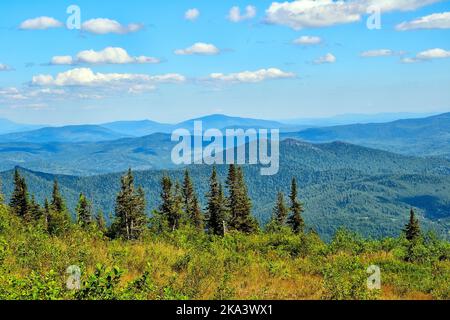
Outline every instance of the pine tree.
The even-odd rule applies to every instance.
[[[236,230],[247,233],[255,232],[258,228],[257,220],[252,216],[251,211],[252,206],[251,201],[248,195],[247,186],[245,181],[243,172],[241,167],[236,168],[234,165],[230,165],[226,183],[228,191],[227,203],[230,214],[230,228]]]
[[[26,182],[24,178],[20,174],[16,167],[14,174],[14,190],[10,202],[10,206],[15,214],[29,221],[29,197]]]
[[[210,190],[207,196],[208,201],[207,206],[207,223],[208,231],[213,234],[223,236],[226,232],[227,217],[226,200],[224,196],[223,189],[218,179],[217,174],[216,168],[214,167],[211,175],[210,182]]]
[[[283,226],[286,224],[286,220],[288,215],[288,209],[285,202],[284,195],[282,192],[278,192],[276,204],[273,210],[273,219],[278,226]]]
[[[290,208],[291,212],[291,216],[289,218],[288,223],[291,227],[294,233],[298,234],[299,233],[303,232],[304,228],[304,221],[302,217],[302,214],[304,210],[303,207],[302,203],[297,199],[298,192],[297,191],[297,186],[295,178],[293,178],[292,181],[291,186],[291,190],[289,198],[290,198],[291,204]]]
[[[420,238],[421,234],[419,220],[415,218],[415,213],[413,209],[411,209],[410,212],[410,218],[408,224],[406,224],[404,229],[403,230],[404,234],[405,232],[406,239],[410,241],[411,242],[413,242]]]
[[[81,193],[79,197],[79,199],[78,204],[76,208],[77,218],[77,222],[81,227],[86,228],[91,225],[92,221],[92,208],[91,204],[83,193]]]
[[[193,183],[190,177],[188,170],[185,170],[182,193],[183,193],[183,208],[187,218],[191,224],[199,230],[203,229],[203,219],[202,214],[197,195],[196,195]]]
[[[116,199],[115,220],[111,229],[114,237],[122,237],[128,240],[134,240],[139,238],[146,227],[147,219],[145,212],[145,195],[143,189],[139,187],[136,192],[134,184],[134,178],[131,169],[129,169],[127,174],[121,178],[121,189]]]

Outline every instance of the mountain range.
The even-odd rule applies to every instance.
[[[367,236],[379,237],[397,235],[407,219],[410,207],[415,207],[425,229],[434,230],[443,236],[450,236],[450,161],[438,158],[428,159],[401,155],[340,142],[321,144],[312,144],[290,139],[281,142],[280,172],[273,176],[260,176],[258,166],[243,166],[250,195],[253,201],[253,212],[261,223],[267,222],[270,218],[277,191],[288,193],[290,179],[295,176],[299,184],[299,197],[305,204],[305,218],[308,226],[313,228],[325,238],[329,238],[338,228],[344,226]],[[89,176],[56,175],[21,169],[28,182],[30,192],[37,195],[38,200],[42,203],[45,197],[50,197],[52,184],[55,178],[59,181],[64,195],[68,200],[69,208],[74,212],[79,193],[83,192],[92,200],[96,209],[101,209],[108,213],[114,211],[115,194],[119,191],[120,172]],[[165,173],[178,180],[182,180],[183,170],[180,168],[172,170],[139,170],[135,172],[136,183],[143,186],[146,193],[149,212],[157,207],[160,190],[159,181]],[[194,180],[204,206],[211,166],[193,165],[188,167]],[[7,197],[12,193],[13,171],[9,170],[0,174]],[[225,181],[227,166],[218,166],[219,177]]]
[[[149,211],[158,206],[159,181],[164,173],[181,180],[184,167],[175,166],[171,160],[171,152],[175,142],[171,141],[170,132],[178,127],[192,130],[194,120],[202,120],[204,130],[211,128],[281,128],[280,159],[280,172],[273,176],[260,176],[259,166],[244,166],[249,192],[253,200],[254,213],[263,224],[270,219],[276,191],[288,192],[290,179],[295,176],[299,183],[300,197],[305,203],[305,217],[307,224],[326,238],[332,235],[338,227],[344,226],[368,236],[378,237],[396,235],[403,225],[411,207],[416,209],[425,228],[434,230],[444,237],[450,237],[450,112],[423,118],[405,119],[382,123],[353,124],[315,128],[303,128],[299,125],[289,126],[281,122],[215,115],[185,121],[175,125],[144,121],[125,121],[97,125],[33,128],[29,131],[0,134],[0,175],[7,197],[12,193],[12,169],[19,166],[27,179],[31,191],[41,201],[50,196],[51,184],[55,178],[59,181],[72,213],[81,191],[94,201],[94,207],[109,213],[114,211],[115,194],[118,190],[121,173],[131,167],[136,173],[136,180],[146,191]],[[189,166],[203,203],[211,167],[204,165]],[[226,166],[217,166],[222,180],[226,175]]]

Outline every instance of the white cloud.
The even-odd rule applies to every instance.
[[[87,64],[129,64],[133,63],[138,64],[159,63],[161,61],[158,59],[153,57],[141,56],[134,57],[129,55],[125,49],[117,47],[108,47],[104,49],[99,51],[89,50],[80,51],[77,55],[75,59],[70,56],[56,56],[51,59],[51,64],[56,65],[60,65]]]
[[[256,15],[256,7],[251,5],[248,5],[245,10],[245,14],[241,15],[241,11],[239,7],[235,6],[231,8],[228,15],[228,19],[233,22],[240,22],[246,20],[253,19]]]
[[[0,72],[3,71],[11,71],[12,69],[11,67],[5,64],[0,63]]]
[[[87,21],[82,24],[81,29],[84,31],[96,34],[107,34],[111,33],[120,34],[124,34],[131,33],[139,31],[143,28],[143,24],[132,23],[126,26],[121,24],[117,21],[105,18],[99,18],[93,19]]]
[[[389,49],[376,49],[378,50],[373,50],[365,51],[360,54],[361,57],[379,57],[392,56],[396,54],[395,52]]]
[[[153,76],[144,74],[114,73],[94,73],[90,68],[76,68],[58,74],[54,77],[50,75],[37,75],[32,78],[32,84],[42,86],[99,86],[122,85],[132,84],[133,85],[141,83],[176,83],[186,81],[185,77],[179,74],[173,74],[157,75]]]
[[[420,62],[422,62],[419,59],[406,57],[407,58],[402,58],[401,61],[402,63],[409,64]]]
[[[400,31],[404,31],[418,29],[450,29],[450,12],[445,12],[443,13],[437,13],[426,16],[407,22],[402,22],[396,26],[396,30]]]
[[[402,59],[401,62],[404,63],[415,63],[437,59],[441,59],[450,58],[450,51],[445,50],[440,48],[433,48],[435,49],[431,49],[420,52],[414,57],[407,57]]]
[[[44,30],[52,28],[56,28],[63,27],[63,23],[51,17],[43,16],[23,21],[20,25],[19,28],[23,30]]]
[[[50,64],[55,65],[69,65],[73,64],[73,60],[71,56],[54,56],[51,60]]]
[[[122,48],[118,47],[108,47],[100,51],[88,50],[82,51],[77,54],[77,60],[79,63],[98,64],[122,64],[137,63],[141,64],[150,63],[157,63],[161,62],[156,58],[143,56],[134,57],[130,56],[126,50]]]
[[[321,43],[322,41],[323,40],[319,37],[315,36],[301,36],[293,41],[294,44],[301,45],[316,45]]]
[[[191,21],[195,21],[200,15],[200,11],[198,9],[194,8],[190,9],[185,12],[185,19]]]
[[[266,11],[266,20],[268,23],[288,26],[294,29],[325,27],[340,24],[353,23],[361,20],[362,16],[366,14],[369,7],[375,7],[379,9],[384,13],[395,11],[403,11],[414,10],[421,7],[442,1],[442,0],[352,0],[345,1],[338,0],[299,0],[290,2],[273,2]]]
[[[291,78],[295,77],[295,73],[285,72],[276,68],[270,68],[268,69],[262,69],[255,71],[247,71],[236,73],[227,74],[219,73],[214,73],[210,74],[209,79],[212,80],[216,80],[228,82],[237,82],[254,83],[259,82],[270,79],[276,79]]]
[[[327,55],[317,58],[319,59],[314,60],[314,63],[317,64],[335,63],[336,62],[336,58],[333,54],[329,53],[325,54]]]
[[[185,49],[179,49],[175,51],[176,56],[177,55],[216,55],[220,53],[220,51],[217,47],[212,44],[202,43],[199,42]]]
[[[424,60],[439,59],[446,58],[450,58],[450,51],[438,48],[434,48],[429,50],[423,51],[417,54],[416,58]]]

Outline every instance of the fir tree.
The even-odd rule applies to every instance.
[[[203,219],[202,214],[197,195],[196,195],[193,183],[190,177],[188,170],[185,170],[182,193],[183,193],[183,208],[189,222],[195,227],[200,230],[203,229]]]
[[[31,200],[29,206],[29,210],[30,216],[33,220],[38,221],[43,217],[44,213],[42,209],[38,203],[36,202],[35,197],[36,196],[32,195]]]
[[[273,210],[273,219],[275,223],[279,226],[282,226],[286,224],[286,220],[288,215],[288,209],[285,202],[284,195],[281,191],[277,195],[277,199],[276,204]]]
[[[195,228],[199,230],[203,230],[204,226],[204,220],[202,211],[196,194],[194,194],[192,201],[192,207],[190,213],[190,220],[192,224]]]
[[[176,226],[177,222],[176,214],[174,214],[175,202],[173,191],[173,185],[171,180],[169,176],[165,175],[161,181],[161,192],[160,196],[161,198],[161,204],[159,208],[159,212],[162,218],[166,221],[168,226],[170,230],[174,230]]]
[[[105,216],[102,210],[99,210],[96,215],[95,217],[95,221],[97,226],[97,229],[103,233],[106,233],[107,229],[106,223]]]
[[[64,232],[69,228],[71,220],[69,213],[66,206],[65,201],[60,192],[58,183],[56,178],[53,185],[52,200],[50,204],[48,209],[47,224],[47,228],[50,234],[54,235],[58,235]]]
[[[51,201],[52,208],[55,212],[62,213],[66,212],[67,208],[64,200],[61,194],[60,193],[58,181],[55,178],[53,186],[52,199],[52,203]]]
[[[413,209],[411,209],[410,212],[410,218],[408,224],[406,224],[404,229],[403,230],[404,234],[405,232],[406,239],[410,241],[410,242],[414,242],[421,237],[421,233],[419,221],[419,220],[415,218],[415,213]]]
[[[15,214],[25,219],[29,219],[29,197],[26,183],[24,178],[20,174],[16,167],[14,174],[14,190],[10,200],[10,206]]]
[[[295,178],[292,179],[290,196],[289,196],[291,204],[290,208],[291,212],[291,216],[289,218],[288,223],[291,227],[294,233],[299,233],[303,232],[304,228],[304,221],[302,217],[303,210],[304,211],[302,203],[297,199],[298,192],[297,194],[297,186]]]
[[[143,189],[139,187],[136,192],[134,184],[134,178],[130,168],[127,174],[121,178],[121,189],[116,200],[115,217],[115,221],[112,227],[112,232],[114,237],[122,237],[128,240],[138,239],[141,235],[145,228],[147,223],[147,218],[145,212],[145,195]]]
[[[214,167],[211,175],[210,182],[210,190],[207,196],[208,201],[207,206],[207,223],[208,231],[213,234],[223,236],[226,232],[227,217],[226,200],[224,196],[223,189],[218,179],[217,174],[216,168]]]
[[[76,208],[77,218],[77,222],[81,227],[85,228],[92,224],[92,208],[91,204],[83,193],[81,193],[79,197],[79,199],[78,204]]]
[[[4,199],[5,199],[3,194],[2,191],[2,182],[0,178],[0,206],[4,204]]]
[[[247,233],[255,232],[258,228],[257,220],[252,216],[251,211],[252,206],[250,198],[249,199],[247,188],[242,169],[241,167],[236,168],[234,165],[230,165],[226,183],[229,195],[228,196],[227,203],[230,214],[230,228],[236,230]]]

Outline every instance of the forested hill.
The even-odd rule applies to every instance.
[[[405,154],[416,155],[436,155],[441,156],[450,153],[450,113],[445,113],[425,118],[397,120],[392,122],[382,123],[356,124],[317,128],[312,128],[294,133],[285,134],[286,137],[290,137],[302,139],[313,143],[334,141],[339,140],[347,142]]]
[[[294,140],[286,140],[281,144],[280,171],[276,176],[261,176],[257,166],[248,166],[244,168],[249,193],[253,201],[253,213],[262,222],[266,222],[271,215],[277,191],[288,192],[290,178],[296,177],[299,184],[299,197],[305,204],[306,211],[304,215],[307,225],[314,228],[325,238],[330,237],[338,227],[344,226],[368,236],[376,236],[397,235],[404,223],[405,217],[411,207],[416,208],[425,228],[433,228],[444,236],[448,236],[450,228],[450,162],[442,159],[427,159],[404,156],[343,143],[336,143],[312,145]],[[96,209],[100,208],[107,212],[113,212],[115,196],[119,188],[121,173],[117,173],[87,177],[59,176],[23,170],[31,192],[37,195],[39,202],[50,195],[54,178],[60,183],[64,196],[68,199],[69,207],[73,211],[80,192],[85,193],[93,202]],[[160,180],[165,173],[181,181],[183,170],[164,171],[158,170],[135,171],[136,183],[143,186],[146,194],[149,212],[158,205],[160,190]],[[211,166],[190,166],[189,170],[204,204],[204,196],[207,191]],[[4,190],[8,197],[12,189],[12,171],[7,171],[0,174],[4,186]],[[226,166],[219,166],[218,171],[222,181],[226,174]]]

